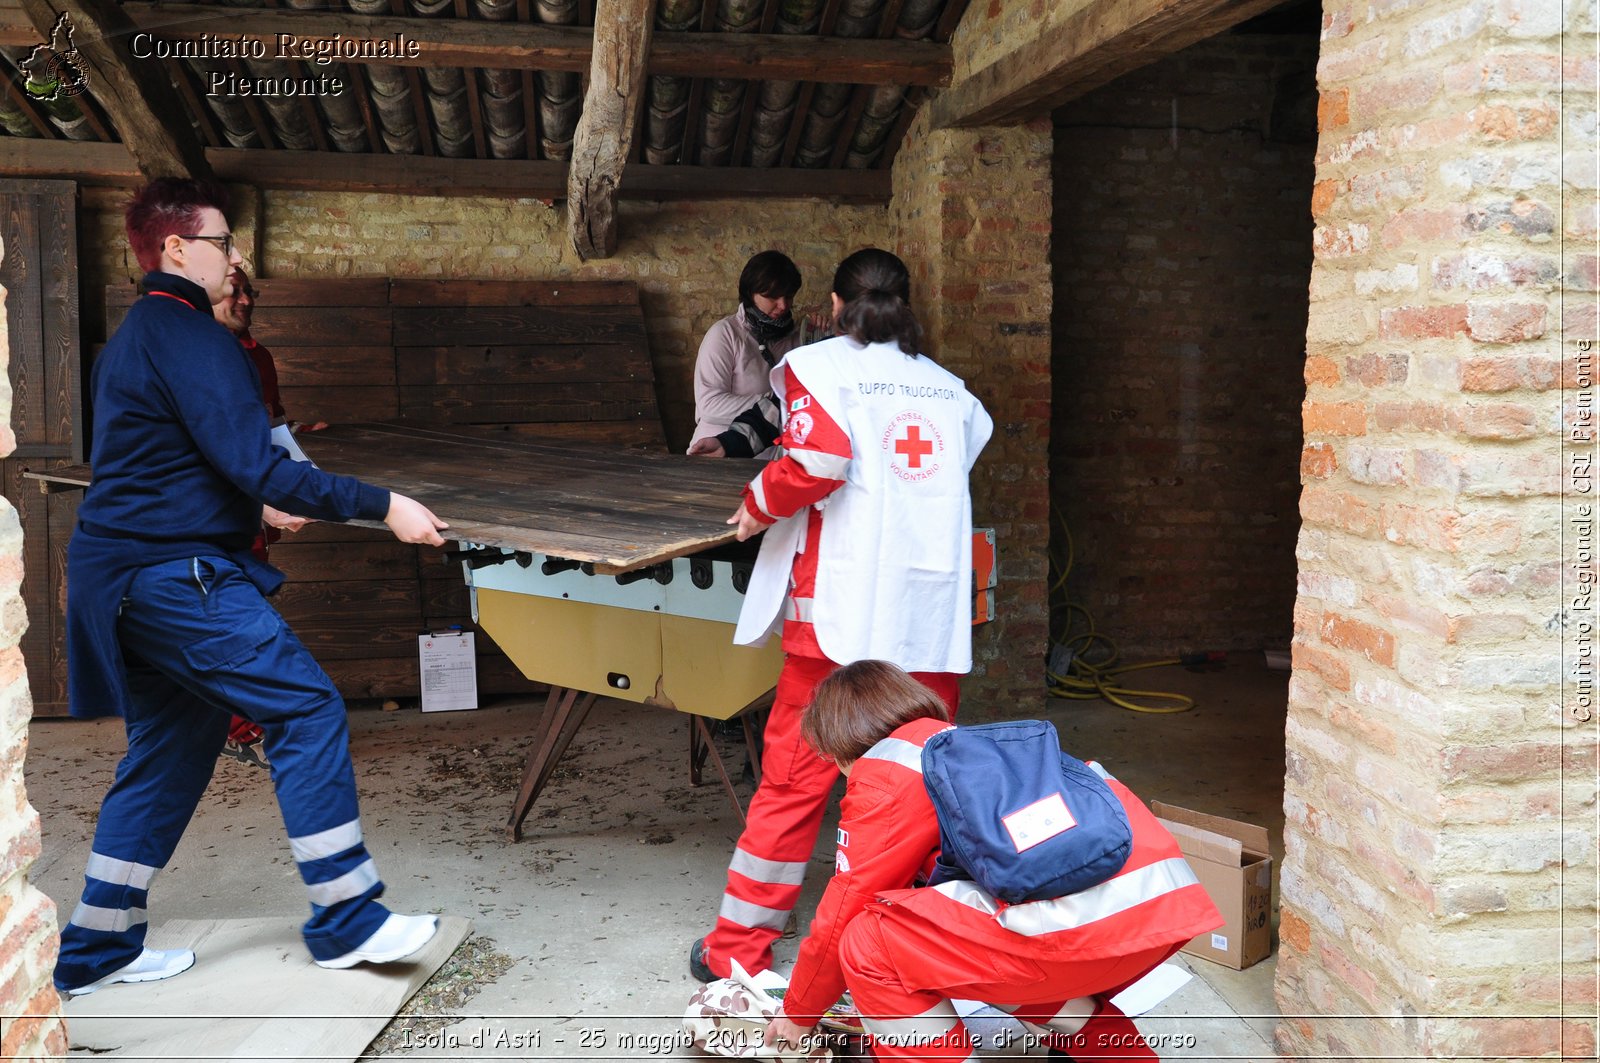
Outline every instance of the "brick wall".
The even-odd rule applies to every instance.
[[[1593,531],[1573,520],[1586,496],[1576,475],[1594,442],[1562,430],[1593,397],[1593,360],[1578,344],[1595,339],[1595,67],[1593,6],[1538,0],[1392,0],[1371,4],[1329,0],[1323,17],[1313,270],[1307,344],[1299,579],[1288,728],[1287,818],[1278,985],[1280,1049],[1298,1055],[1594,1058],[1596,724],[1563,686],[1592,613]]]
[[[23,766],[32,707],[19,641],[27,623],[20,591],[23,558],[22,535],[16,512],[8,500],[0,498],[0,1058],[25,1060],[65,1057],[67,1045],[66,1032],[60,1017],[60,1002],[51,981],[58,945],[55,904],[28,882],[27,873],[41,852],[39,818],[23,790]],[[6,371],[10,358],[4,288],[0,288],[0,458],[16,450],[10,423],[12,392]]]
[[[1288,644],[1294,591],[1307,283],[1311,264],[1310,200],[1315,139],[1315,34],[1300,36],[1223,35],[1144,68],[1063,107],[1055,114],[1054,401],[1051,446],[1052,501],[1070,529],[1074,557],[1068,592],[1129,657]]]
[[[825,304],[837,261],[862,246],[887,246],[891,237],[885,208],[790,200],[770,202],[742,200],[665,203],[622,202],[619,209],[619,247],[614,257],[582,263],[565,238],[565,206],[535,201],[313,192],[265,193],[259,238],[246,210],[233,220],[249,241],[259,239],[263,277],[404,277],[526,279],[629,279],[640,285],[662,416],[671,445],[686,446],[693,429],[692,368],[701,338],[712,323],[736,308],[738,275],[750,255],[773,247],[794,258],[803,275],[800,304]],[[120,196],[104,192],[86,203],[86,281],[112,283],[139,275],[120,232]]]
[[[912,124],[894,166],[894,195],[891,207],[897,250],[913,273],[913,303],[930,337],[929,352],[968,383],[995,421],[995,432],[973,473],[974,522],[997,529],[1001,581],[997,620],[977,629],[974,676],[963,691],[977,717],[1025,716],[1043,707],[1042,660],[1047,641],[1047,609],[1044,601],[1048,523],[1047,453],[1050,415],[1050,129],[1045,119],[1020,127],[929,132],[925,110]]]

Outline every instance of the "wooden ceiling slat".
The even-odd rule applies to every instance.
[[[318,150],[324,152],[331,150],[329,140],[325,131],[326,122],[309,96],[301,96],[300,101],[300,111],[306,123],[309,127]]]
[[[79,107],[98,140],[104,142],[117,142],[118,138],[113,129],[113,124],[91,92],[75,98]]]
[[[533,70],[525,69],[521,71],[522,103],[525,122],[526,136],[525,158],[531,160],[539,159],[540,134],[534,74]],[[530,0],[516,0],[516,20],[519,25],[534,21]]]
[[[699,127],[705,89],[705,78],[696,76],[692,79],[690,96],[687,104],[683,134],[679,156],[680,165],[695,165],[694,151],[698,141]],[[698,24],[700,33],[705,34],[712,32],[718,0],[703,0]]]
[[[413,113],[416,124],[420,149],[423,156],[430,157],[435,155],[430,114],[426,101],[421,78],[415,66],[405,66],[405,77],[413,108]],[[404,16],[406,12],[405,0],[390,0],[391,12],[396,16]],[[421,28],[429,25],[422,20],[406,18],[406,22]]]
[[[387,150],[368,90],[365,72],[358,66],[346,66],[347,79],[361,114],[369,146],[368,150],[374,153],[385,153]]]
[[[784,168],[792,167],[816,86],[814,82],[807,82],[802,86],[796,102],[790,127],[784,143],[779,165]]]
[[[16,77],[6,77],[7,90],[13,101],[28,118],[43,139],[50,140],[61,139],[61,134],[41,111],[35,107],[33,101],[22,88]],[[11,138],[7,138],[8,146]]]
[[[744,98],[728,163],[733,166],[743,166],[755,111],[762,87],[761,81],[747,80],[744,89]],[[772,33],[779,10],[779,0],[766,0],[759,31],[763,35]]]
[[[970,0],[949,0],[939,19],[934,32],[934,40],[940,44],[944,44],[949,42],[969,5]]]
[[[679,156],[679,163],[685,165],[694,165],[695,161],[693,153],[698,141],[699,118],[702,107],[704,91],[704,79],[695,78],[692,82],[690,95],[685,112],[685,121]]]
[[[844,117],[839,127],[836,142],[829,161],[830,168],[839,169],[843,166],[870,94],[869,87],[857,85],[854,89]]]
[[[474,68],[464,67],[461,71],[464,79],[474,148],[474,157],[482,159],[490,158],[492,154],[485,139],[484,122],[482,113],[481,88]],[[472,18],[468,0],[454,0],[454,12],[457,19],[465,21]]]
[[[187,65],[177,59],[169,58],[164,61],[170,78],[177,86],[184,100],[195,119],[208,147],[222,147],[223,142],[218,132],[209,106],[205,104],[204,99],[195,91]]]
[[[270,124],[255,98],[250,95],[239,96],[259,140],[263,148],[273,148],[279,146]],[[241,61],[236,59],[228,59],[219,61],[239,79],[246,81],[251,79],[249,73],[243,66]]]
[[[421,195],[564,198],[567,164],[553,161],[447,159],[411,156],[217,148],[205,151],[209,164],[219,178],[273,189],[350,191]],[[631,164],[617,194],[624,199],[686,200],[716,198],[825,198],[874,203],[888,202],[891,190],[890,174],[882,170],[829,170],[767,169]],[[120,145],[9,137],[0,156],[0,177],[76,179],[82,183],[126,187],[143,183],[136,166]]]
[[[475,157],[485,159],[492,157],[484,132],[483,106],[481,98],[482,89],[473,67],[463,67],[462,72],[466,87],[466,91]],[[468,0],[454,0],[456,18],[464,21],[472,18]]]
[[[463,68],[462,73],[465,79],[469,116],[473,139],[475,157],[484,159],[492,157],[485,138],[482,110],[481,89],[475,70],[471,68]]]
[[[894,124],[884,143],[882,152],[873,167],[882,170],[890,169],[900,144],[915,117],[926,91],[915,87],[906,94]]]
[[[882,11],[877,31],[876,36],[883,39],[892,38],[900,13],[903,8],[905,0],[887,0]]]
[[[817,82],[808,79],[803,85],[796,103],[790,128],[785,140],[779,164],[783,169],[791,168],[810,109]],[[841,5],[841,0],[826,0],[818,22],[818,36],[824,38],[831,36],[835,28]]]

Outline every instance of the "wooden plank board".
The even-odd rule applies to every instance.
[[[308,278],[271,278],[255,277],[253,283],[260,297],[259,302],[262,306],[385,306],[388,301],[389,281],[385,278],[366,278],[344,279],[314,277]],[[127,307],[139,296],[133,284],[124,284],[107,288],[107,306]]]
[[[402,307],[393,308],[395,342],[406,346],[530,344],[631,344],[643,352],[647,351],[643,319],[637,307],[480,307],[468,316],[456,308]]]
[[[450,539],[594,562],[601,571],[626,571],[733,540],[734,532],[724,521],[736,510],[743,485],[758,471],[758,463],[610,449],[593,445],[571,447],[396,425],[343,425],[301,438],[309,454],[325,469],[387,486],[417,498],[450,524]]]
[[[393,350],[386,346],[356,346],[336,345],[310,346],[291,342],[268,345],[281,381],[311,381],[317,386],[347,386],[392,387],[395,383],[395,363]]]
[[[654,386],[651,381],[612,383],[600,388],[591,383],[517,383],[452,385],[425,387],[403,387],[398,390],[400,416],[407,421],[417,420],[436,425],[506,422],[561,421],[657,420]]]
[[[545,306],[591,305],[638,306],[637,286],[632,281],[568,281],[422,280],[397,278],[392,281],[389,300],[391,305],[413,307]]]
[[[404,346],[396,349],[396,372],[400,385],[415,386],[476,383],[495,384],[580,382],[594,383],[653,379],[650,364],[634,346],[619,344],[497,344],[466,346]]]

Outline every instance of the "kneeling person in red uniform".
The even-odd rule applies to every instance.
[[[1158,1058],[1110,998],[1155,968],[1196,935],[1221,925],[1223,920],[1183,859],[1176,843],[1137,797],[1113,779],[1107,780],[1132,827],[1132,847],[1120,871],[1098,886],[1050,900],[1004,905],[970,880],[909,889],[930,871],[939,848],[939,823],[922,776],[922,746],[949,725],[946,704],[894,665],[870,659],[843,667],[821,683],[801,725],[805,740],[846,775],[835,869],[803,944],[782,1008],[767,1031],[768,1044],[798,1043],[848,986],[879,1059],[964,1061],[974,1054],[974,1045],[950,1000],[984,1000],[1043,1032],[1044,1044],[1078,1062]]]

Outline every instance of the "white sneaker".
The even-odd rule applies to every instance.
[[[193,951],[187,949],[159,950],[146,947],[136,959],[125,966],[84,986],[64,991],[68,997],[88,995],[105,986],[118,983],[134,983],[160,980],[179,974],[193,966],[196,957]]]
[[[433,937],[437,930],[437,915],[405,915],[391,913],[377,931],[357,948],[343,955],[329,959],[318,959],[314,961],[320,967],[335,969],[348,968],[362,962],[382,964],[400,960],[418,951]]]

